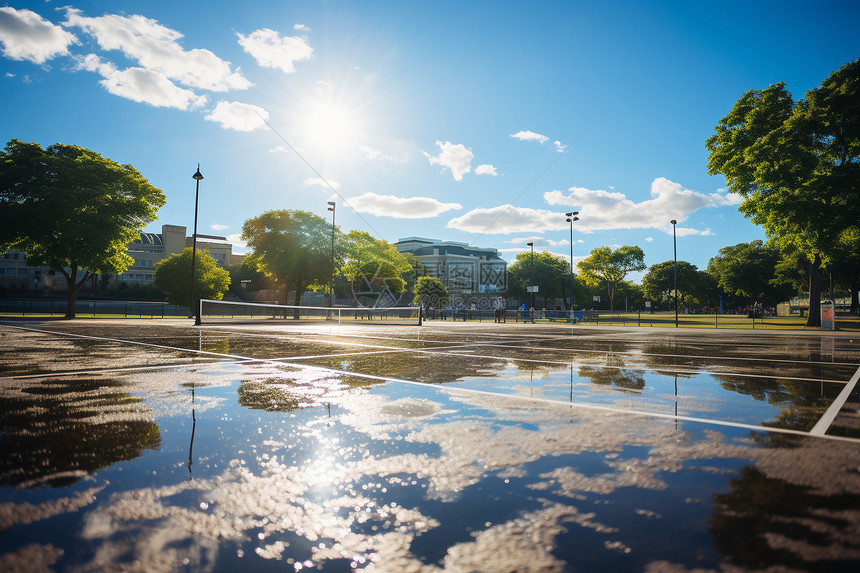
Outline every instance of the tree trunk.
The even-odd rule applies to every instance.
[[[821,327],[821,313],[820,309],[821,289],[821,274],[820,272],[821,260],[817,253],[813,262],[804,259],[802,264],[808,275],[809,279],[809,311],[806,327]]]
[[[75,306],[79,291],[79,290],[90,274],[87,270],[80,281],[76,281],[77,277],[78,269],[77,265],[73,265],[70,269],[71,273],[66,273],[65,269],[57,269],[67,280],[68,293],[67,298],[67,311],[64,317],[70,319],[76,317]]]

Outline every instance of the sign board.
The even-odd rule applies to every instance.
[[[532,293],[537,293],[539,287],[537,286],[527,286],[527,292]]]
[[[240,281],[242,283],[250,283],[251,281],[251,279],[245,279]]]
[[[645,301],[645,307],[649,309],[653,306],[652,305],[651,301]]]
[[[601,299],[600,296],[593,296],[593,301],[599,303]]]
[[[821,302],[821,327],[825,330],[835,330],[835,312],[834,303],[831,301]]]

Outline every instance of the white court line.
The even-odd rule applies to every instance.
[[[819,420],[809,433],[813,435],[824,436],[837,415],[839,413],[860,379],[860,367],[858,369],[839,395],[833,402],[823,416]]]
[[[396,378],[384,377],[342,370],[281,361],[273,359],[264,359],[220,354],[192,349],[186,349],[119,339],[12,326],[22,330],[50,334],[56,334],[85,339],[99,340],[159,348],[205,355],[228,356],[244,362],[270,363],[293,366],[302,369],[382,381],[399,383],[446,391],[477,394],[516,400],[564,405],[573,408],[581,408],[634,415],[695,422],[721,426],[792,435],[809,436],[814,434],[804,431],[761,426],[727,421],[625,409],[578,402],[574,403],[542,398],[527,397],[467,388],[459,388]],[[819,438],[860,444],[860,439],[819,433],[814,435]],[[851,386],[855,385],[860,377],[860,368],[853,378]],[[844,389],[842,394],[848,397]],[[52,376],[49,373],[42,376]],[[159,369],[157,365],[152,369]]]

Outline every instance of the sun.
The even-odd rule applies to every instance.
[[[363,121],[357,108],[346,102],[329,99],[318,99],[309,103],[302,119],[302,132],[303,140],[316,151],[342,153],[357,149],[361,138]]]

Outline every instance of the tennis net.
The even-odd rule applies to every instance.
[[[201,323],[243,322],[262,323],[266,321],[275,321],[296,323],[325,322],[334,322],[338,324],[354,323],[420,325],[419,307],[398,307],[380,308],[358,307],[321,307],[228,301],[200,299],[200,315]]]

